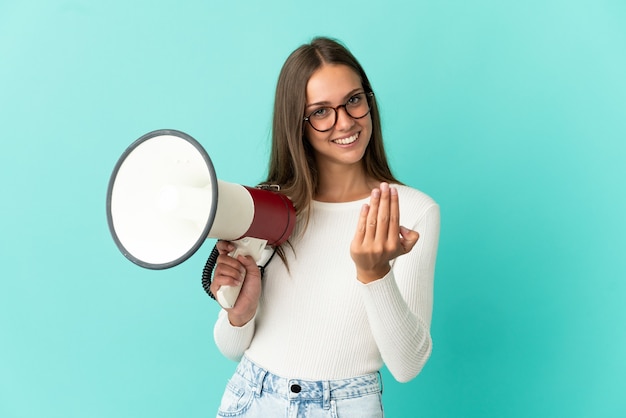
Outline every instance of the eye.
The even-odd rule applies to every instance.
[[[352,106],[358,105],[363,99],[363,93],[361,93],[351,96],[347,102],[347,105]]]
[[[311,118],[320,119],[327,117],[330,113],[330,109],[326,107],[322,107],[312,112],[310,116]]]

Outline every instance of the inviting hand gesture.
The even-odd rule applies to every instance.
[[[408,253],[412,249],[419,239],[419,233],[399,225],[399,202],[397,189],[391,187],[386,183],[381,183],[379,188],[374,189],[371,194],[369,205],[363,205],[359,218],[356,232],[350,247],[351,256],[356,266],[358,280],[364,283],[368,283],[381,278],[390,271],[390,261],[399,256]]]

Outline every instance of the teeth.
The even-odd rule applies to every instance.
[[[355,134],[347,138],[339,139],[332,141],[334,142],[341,145],[347,145],[352,143],[356,141],[358,137],[358,133]]]

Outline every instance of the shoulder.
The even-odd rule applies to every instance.
[[[411,223],[415,223],[420,221],[425,216],[429,213],[439,214],[439,207],[436,201],[431,197],[425,193],[417,189],[404,185],[391,185],[398,190],[399,201],[401,218],[404,218]]]
[[[429,206],[437,204],[434,199],[425,193],[417,189],[404,185],[391,185],[398,190],[399,197],[405,200],[409,200],[414,203],[423,204]]]

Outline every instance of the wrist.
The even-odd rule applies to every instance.
[[[357,268],[357,279],[362,283],[367,284],[380,279],[386,276],[389,272],[391,268],[389,264],[375,268],[369,269],[361,269]]]
[[[237,315],[230,313],[228,313],[228,319],[232,327],[242,327],[244,326],[254,318],[254,314],[250,315],[249,314],[243,315]]]

